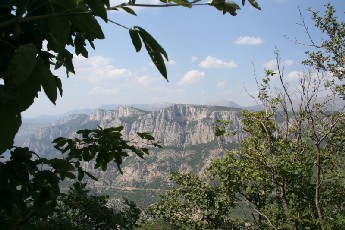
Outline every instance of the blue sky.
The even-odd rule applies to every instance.
[[[195,7],[191,9],[179,7],[163,8],[133,8],[139,16],[135,16],[119,11],[109,13],[110,19],[127,27],[131,27],[135,25],[145,28],[167,51],[169,58],[167,65],[169,82],[165,81],[153,65],[145,49],[136,54],[127,30],[110,23],[101,23],[106,38],[96,42],[96,50],[90,50],[88,60],[77,56],[74,61],[76,74],[67,78],[63,69],[57,72],[63,81],[64,96],[58,99],[55,107],[44,94],[40,94],[31,107],[23,113],[23,117],[32,117],[44,114],[50,115],[59,114],[75,109],[94,108],[106,104],[144,104],[164,102],[199,104],[205,104],[220,100],[229,100],[245,106],[254,104],[248,93],[256,94],[256,87],[253,75],[255,66],[257,76],[262,76],[265,68],[274,69],[274,51],[276,47],[280,50],[282,62],[285,66],[285,79],[293,85],[297,75],[304,68],[299,64],[305,57],[304,52],[308,47],[295,44],[284,36],[308,43],[308,39],[302,27],[297,24],[302,22],[297,8],[300,8],[312,35],[315,40],[320,40],[321,36],[310,19],[311,15],[306,9],[311,6],[313,10],[322,12],[327,1],[319,0],[257,0],[263,10],[259,11],[247,4],[239,11],[237,16],[224,15],[212,7],[205,6]],[[331,2],[337,9],[340,20],[344,20],[345,5],[344,0],[335,0]],[[158,2],[155,0],[148,0],[154,4]],[[239,4],[240,0],[233,0]]]

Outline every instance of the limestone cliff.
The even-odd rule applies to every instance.
[[[152,196],[163,191],[166,187],[170,186],[169,177],[173,171],[188,171],[201,172],[211,160],[221,155],[222,151],[218,146],[214,133],[216,121],[220,119],[233,121],[229,130],[240,130],[240,109],[216,106],[184,105],[178,104],[158,111],[146,111],[128,107],[122,107],[115,110],[106,110],[100,109],[89,115],[79,114],[69,115],[53,123],[32,132],[25,131],[26,133],[19,134],[25,146],[42,155],[58,157],[62,155],[55,151],[50,143],[55,138],[61,136],[72,138],[76,136],[75,132],[80,129],[124,125],[124,137],[131,140],[136,136],[136,132],[150,132],[163,145],[163,149],[153,149],[150,154],[143,160],[136,157],[129,157],[123,164],[124,175],[120,175],[116,167],[110,167],[107,172],[94,171],[91,163],[85,163],[84,167],[96,174],[99,180],[89,185],[94,189],[112,194],[122,194],[128,196],[129,192],[135,197],[139,193],[145,196]],[[228,138],[227,143],[235,146],[241,138],[241,131],[235,135]]]

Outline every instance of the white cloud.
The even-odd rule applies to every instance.
[[[196,82],[200,80],[203,80],[205,76],[205,73],[197,70],[190,70],[192,71],[188,71],[180,80],[178,84],[191,84]]]
[[[271,69],[269,70],[277,69],[277,64],[275,59],[271,60],[267,62],[263,65],[265,69]]]
[[[136,83],[140,84],[141,85],[146,85],[152,82],[153,80],[153,79],[146,75],[141,76],[135,77]]]
[[[303,76],[303,72],[299,71],[293,71],[289,72],[286,76],[286,80],[288,81],[292,81],[300,79],[301,76]]]
[[[107,88],[99,87],[95,87],[91,89],[88,92],[88,94],[93,95],[116,95],[118,91],[117,90],[116,88]]]
[[[231,98],[235,95],[233,95],[233,90],[229,89],[228,90],[222,91],[223,98],[224,97]]]
[[[267,62],[263,65],[265,67],[263,68],[274,70],[272,69],[277,69],[277,63],[276,59],[272,59],[274,60],[271,60]],[[288,60],[286,60],[281,63],[282,66],[289,66],[293,65],[294,61],[290,59]]]
[[[192,56],[191,61],[193,63],[197,61],[199,59],[195,56]]]
[[[246,36],[242,36],[238,37],[235,41],[235,44],[242,45],[259,45],[263,43],[263,41],[260,37]]]
[[[176,62],[175,61],[171,59],[172,60],[167,61],[166,64],[171,65],[176,65]]]
[[[200,62],[199,66],[203,68],[234,68],[238,66],[233,60],[231,60],[227,62],[216,58],[217,57],[208,56],[206,59]]]
[[[294,62],[293,60],[285,60],[283,63],[283,65],[287,66],[291,66]]]
[[[95,56],[87,58],[82,57],[78,56],[74,56],[74,61],[76,76],[81,79],[93,83],[98,83],[110,81],[114,79],[131,77],[130,76],[134,75],[127,69],[121,68],[117,68],[112,65],[112,59],[101,56]]]
[[[218,81],[216,85],[218,89],[219,87],[221,89],[225,87],[227,83],[226,81],[219,81],[219,83]]]
[[[132,74],[129,70],[125,69],[113,69],[108,72],[107,71],[107,75],[109,78],[113,78],[128,77],[132,75]]]

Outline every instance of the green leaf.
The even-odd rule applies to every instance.
[[[149,152],[148,148],[140,148],[144,153],[149,154]]]
[[[216,137],[223,136],[226,132],[226,130],[218,127],[216,127],[215,134]]]
[[[128,7],[122,6],[121,7],[122,9],[128,13],[133,15],[137,16],[137,15],[134,10]]]
[[[142,138],[143,139],[150,140],[154,140],[156,139],[152,136],[153,135],[147,132],[141,132],[143,133],[137,132],[138,136]]]
[[[140,51],[142,47],[142,43],[137,29],[135,28],[131,28],[130,30],[129,28],[129,33],[133,44],[136,50],[136,52],[139,52]]]
[[[74,170],[74,166],[67,160],[63,159],[51,159],[49,162],[49,163],[53,168],[57,170],[68,171]]]
[[[87,139],[85,138],[89,138],[89,134],[93,132],[94,131],[87,129],[83,129],[85,130],[79,130],[75,133],[80,134],[82,134],[82,138]]]
[[[48,187],[44,187],[40,192],[37,198],[34,203],[35,210],[36,209],[37,209],[42,206],[44,205],[52,198],[50,188]]]
[[[23,45],[18,47],[15,51],[9,65],[7,74],[9,79],[13,79],[13,83],[18,86],[25,82],[32,72],[35,66],[36,62],[36,58],[37,52],[35,47],[34,44],[30,43],[29,44]]]
[[[77,177],[71,172],[65,172],[63,175],[71,179],[75,179]]]
[[[32,151],[31,153],[27,147],[24,148],[17,148],[13,151],[11,153],[11,160],[18,162],[25,162],[30,160],[32,156]]]
[[[94,176],[88,172],[86,171],[84,171],[85,173],[86,174],[92,179],[96,181],[98,181],[98,179]]]
[[[85,39],[83,39],[81,35],[76,35],[75,38],[74,43],[75,47],[75,51],[76,55],[82,54],[82,56],[86,57],[84,58],[88,58],[88,52],[86,48],[84,47],[86,46]]]
[[[151,59],[159,71],[163,76],[166,80],[167,78],[167,72],[164,60],[163,59],[162,55],[164,56],[167,61],[168,57],[166,52],[151,35],[142,28],[140,27],[134,27],[138,29],[138,32],[143,41],[145,45],[145,47]]]
[[[54,76],[55,78],[55,82],[58,89],[61,97],[62,97],[63,93],[62,83],[60,78],[58,76]]]
[[[8,102],[8,101],[16,99],[17,95],[18,96],[16,92],[12,89],[3,85],[0,84],[0,103]]]
[[[0,142],[0,154],[2,153],[7,149],[12,146],[14,138],[21,124],[21,116],[15,103],[9,102],[5,102],[7,103],[0,103],[0,131],[1,135]]]
[[[137,156],[143,159],[144,159],[143,156],[144,156],[144,152],[140,149],[136,149],[136,151],[135,152]]]
[[[124,128],[124,126],[120,125],[122,126],[114,127],[107,128],[104,130],[108,131],[113,132],[121,132]],[[101,129],[100,126],[99,128]]]
[[[255,1],[257,0],[248,0],[251,5],[255,8],[259,10],[261,10],[261,8],[257,2]]]
[[[105,38],[102,30],[101,27],[95,18],[91,15],[79,15],[77,16],[73,16],[69,17],[69,18],[73,25],[74,25],[84,33],[93,38],[98,39],[104,39]]]
[[[18,110],[20,111],[24,111],[28,108],[33,104],[35,98],[37,97],[38,93],[41,89],[41,83],[40,74],[37,65],[29,77],[23,84],[18,87],[19,94],[16,99],[16,102],[18,106]]]
[[[105,6],[103,0],[85,0],[85,2],[91,9],[94,15],[101,17],[106,23],[107,21],[107,14]]]
[[[95,50],[95,46],[92,40],[88,39],[88,41],[91,47]]]
[[[222,0],[213,0],[210,2],[206,4],[208,4],[215,7],[218,10],[223,12],[223,14],[228,13],[234,16],[237,14],[236,10],[240,10],[240,8],[235,2]]]
[[[75,72],[73,62],[73,54],[71,53],[66,49],[62,52],[58,53],[58,54],[56,58],[55,68],[54,68],[55,70],[61,68],[59,67],[64,66],[66,69],[66,73],[68,77],[70,72],[71,73],[75,74]]]
[[[189,1],[185,0],[159,0],[162,2],[167,4],[173,2],[179,5],[190,8],[192,7],[192,5]]]
[[[102,0],[103,4],[108,8],[110,7],[110,1],[108,0]]]
[[[50,18],[49,18],[48,22],[50,34],[51,39],[57,44],[58,50],[56,51],[64,50],[69,38],[70,34],[70,23],[66,19],[59,17],[60,18],[54,17]]]
[[[10,3],[13,4],[15,3],[16,5],[16,16],[20,17],[24,16],[22,15],[25,14],[26,10],[26,8],[28,4],[29,1],[28,0],[25,0],[21,1],[17,1]]]
[[[101,169],[102,169],[102,171],[106,171],[108,166],[107,163],[103,163],[101,164]],[[118,166],[118,167],[120,167]],[[120,171],[120,172],[122,172]],[[122,173],[121,174],[122,174]]]
[[[51,171],[46,170],[42,171],[38,171],[35,178],[33,179],[36,181],[40,184],[46,185],[50,184],[56,186],[54,185],[58,185],[59,181],[59,179],[57,175],[53,172]]]
[[[48,65],[47,65],[43,62],[41,61],[37,63],[37,66],[39,71],[39,75],[41,79],[43,89],[47,96],[54,105],[56,105],[55,104],[57,97],[57,91],[56,78],[51,72]]]
[[[81,181],[84,177],[84,171],[80,168],[78,168],[78,179],[77,177],[78,181]]]

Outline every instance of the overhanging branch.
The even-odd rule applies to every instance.
[[[45,19],[57,17],[65,17],[72,16],[87,15],[92,14],[92,11],[84,11],[82,12],[76,12],[62,13],[43,15],[34,16],[22,17],[16,17],[10,20],[6,21],[0,23],[0,28],[6,27],[12,25],[18,24],[23,22],[27,22]],[[124,6],[133,7],[131,6],[138,7],[167,7],[188,6],[205,6],[209,4],[205,3],[194,3],[192,4],[159,4],[155,5],[151,4],[122,4],[118,6],[109,7],[107,10],[109,11],[111,10],[115,10],[119,9]]]

